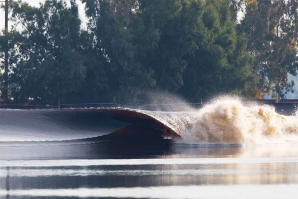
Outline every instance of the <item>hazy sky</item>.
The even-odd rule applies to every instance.
[[[5,16],[4,11],[3,9],[0,9],[0,28],[1,30],[4,29],[5,20]],[[27,2],[31,5],[34,6],[38,6],[40,2],[44,2],[46,0],[23,0],[23,2]],[[2,6],[3,5],[5,4],[1,2]],[[0,0],[3,1],[5,0]]]
[[[84,13],[84,6],[81,2],[80,0],[76,0],[79,8],[79,12],[81,17],[81,19],[83,22],[83,27],[86,27],[86,20]],[[0,30],[4,29],[5,23],[5,17],[4,10],[2,9],[0,9]],[[23,0],[21,1],[29,3],[32,6],[39,6],[40,3],[46,1],[44,0]],[[66,2],[71,2],[68,0],[66,0]],[[4,1],[5,0],[0,0],[0,1]],[[5,3],[1,3],[2,5]]]
[[[289,99],[298,98],[298,78],[297,76],[295,77],[291,76],[288,78],[295,81],[295,89],[294,87],[295,92],[287,95],[288,100]],[[80,2],[82,1],[78,0],[77,1],[79,7],[79,11],[80,15],[83,22],[82,28],[86,27],[86,19],[84,13],[84,5]],[[35,6],[39,6],[40,1],[41,2],[43,2],[46,0],[23,0],[23,2],[28,2],[30,5]],[[0,30],[4,29],[4,10],[1,9],[0,12]],[[4,4],[3,2],[2,4]]]

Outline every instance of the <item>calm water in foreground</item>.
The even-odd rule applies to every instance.
[[[298,178],[298,146],[294,144],[274,144],[258,146],[247,146],[189,145],[177,144],[169,145],[157,142],[153,147],[150,143],[136,143],[132,141],[128,143],[102,142],[94,144],[90,143],[34,143],[28,144],[16,143],[12,145],[2,144],[0,148],[0,198],[55,198],[59,199],[92,198],[191,198],[213,199],[218,198],[264,199],[271,198],[281,199],[288,198],[297,198]]]

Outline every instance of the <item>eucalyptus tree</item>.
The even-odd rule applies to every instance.
[[[4,33],[3,35],[1,31],[0,34],[0,69],[3,70],[4,68],[5,63],[4,62],[5,56],[5,52],[4,54],[5,50],[6,39],[4,35]],[[0,92],[1,90],[0,96],[2,96],[3,88],[4,88],[3,81],[3,74],[4,73],[0,72]],[[2,100],[1,97],[0,100]]]
[[[82,34],[80,28],[81,22],[78,13],[78,9],[74,0],[70,0],[70,8],[64,1],[52,0],[47,0],[38,7],[33,7],[21,1],[15,2],[11,2],[10,7],[12,14],[11,20],[14,21],[14,29],[18,32],[18,36],[15,41],[18,54],[17,62],[11,72],[11,78],[12,92],[16,100],[25,101],[30,98],[38,103],[46,103],[57,104],[71,93],[77,91],[85,78],[86,72],[86,68],[84,65],[84,57],[81,52],[83,48],[80,43],[82,39]]]
[[[196,0],[172,0],[154,1],[139,0],[139,12],[135,19],[139,23],[135,23],[133,27],[139,27],[133,29],[138,42],[138,52],[142,52],[140,62],[154,70],[154,78],[156,82],[155,88],[181,94],[189,100],[197,101],[203,98],[213,96],[219,93],[235,93],[250,96],[255,95],[255,88],[253,87],[257,79],[251,70],[252,58],[247,51],[247,40],[243,34],[238,34],[236,27],[235,17],[231,11],[230,1],[226,0],[219,1],[211,0],[204,1]]]
[[[0,96],[2,96],[1,100],[5,103],[9,103],[11,98],[13,97],[11,94],[11,89],[10,89],[12,85],[10,84],[11,72],[12,70],[16,65],[20,56],[17,49],[15,48],[16,46],[16,39],[20,38],[18,33],[14,31],[10,31],[5,34],[1,34],[0,32],[0,70],[1,68],[0,77],[0,92],[1,90]],[[7,72],[8,73],[4,74],[5,60],[5,51],[7,47],[8,58],[7,61]],[[8,93],[3,94],[3,90]]]
[[[288,74],[295,75],[298,68],[297,57],[297,46],[298,14],[297,10],[298,2],[297,0],[292,0],[288,1],[284,0],[242,0],[241,2],[245,14],[239,26],[239,30],[245,34],[249,40],[248,44],[248,48],[251,54],[255,59],[253,66],[260,78],[260,88],[262,92],[269,93],[279,101],[279,97],[284,98],[287,92],[293,92],[294,82],[288,79]]]
[[[184,12],[184,20],[191,19],[193,15],[196,15],[192,23],[186,23],[192,28],[192,51],[183,57],[186,62],[186,68],[184,74],[184,85],[180,90],[189,100],[196,101],[203,98],[207,98],[222,93],[231,93],[250,96],[254,94],[254,90],[250,84],[255,81],[255,77],[251,70],[251,63],[252,59],[247,50],[247,40],[243,35],[237,33],[235,19],[230,9],[229,2],[224,0],[220,1],[212,0],[207,0],[202,8],[190,4]],[[198,4],[198,1],[193,1],[193,4]]]
[[[141,89],[149,88],[154,85],[153,72],[151,68],[144,67],[141,62],[138,61],[136,57],[138,53],[137,47],[133,40],[134,37],[131,26],[138,9],[138,1],[134,0],[127,0],[123,1],[117,0],[82,0],[82,2],[86,3],[86,14],[89,20],[88,27],[89,31],[93,33],[93,49],[98,56],[94,58],[104,66],[103,70],[106,76],[98,78],[107,78],[107,88],[103,91],[108,100],[115,100],[118,102],[122,102],[139,94],[143,90]]]
[[[94,33],[95,49],[99,54],[103,54],[105,59],[105,68],[108,78],[108,94],[119,92],[118,98],[123,98],[142,95],[143,91],[149,89],[165,90],[176,93],[183,84],[183,71],[185,68],[185,62],[182,57],[188,52],[191,47],[190,34],[189,30],[182,26],[187,26],[181,17],[181,10],[188,4],[189,0],[123,0],[125,1],[117,0],[95,0],[82,0],[86,5],[86,12],[89,19],[89,30]],[[99,62],[103,60],[102,57],[98,57]],[[191,20],[197,20],[195,15]]]
[[[125,93],[130,97],[135,95],[142,94],[142,90],[148,89],[165,90],[173,93],[177,92],[192,100],[197,100],[207,95],[211,95],[220,92],[234,92],[243,93],[244,87],[251,88],[247,83],[248,78],[254,79],[250,69],[251,58],[246,51],[246,41],[243,35],[237,35],[235,18],[231,12],[228,0],[218,1],[209,0],[205,1],[195,0],[82,0],[86,5],[86,12],[89,19],[89,31],[94,33],[94,49],[103,56],[98,56],[98,62],[103,62],[108,79],[108,94],[118,91],[123,93],[117,97],[124,97]]]
[[[188,1],[180,0],[165,0],[161,1],[155,0],[150,1],[140,0],[139,3],[139,10],[133,28],[135,34],[134,38],[138,45],[138,58],[142,64],[148,68],[151,67],[155,73],[153,75],[155,82],[154,88],[158,90],[166,90],[172,92],[176,92],[183,84],[183,72],[185,65],[183,57],[187,52],[190,44],[186,40],[190,33],[184,26],[185,26],[187,22],[181,21],[181,13]]]

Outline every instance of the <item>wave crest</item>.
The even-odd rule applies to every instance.
[[[182,140],[186,142],[199,143],[251,143],[294,142],[298,141],[298,116],[286,116],[278,114],[272,106],[246,103],[235,97],[221,97],[214,100],[197,111],[196,118],[192,126],[181,133]]]

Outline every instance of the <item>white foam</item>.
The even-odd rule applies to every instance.
[[[220,97],[208,104],[198,111],[196,121],[193,121],[193,126],[180,134],[185,141],[201,143],[199,142],[216,143],[238,143],[243,144],[252,143],[256,144],[273,143],[298,142],[298,116],[286,116],[278,114],[272,106],[255,104],[245,104],[239,98],[225,97]]]

